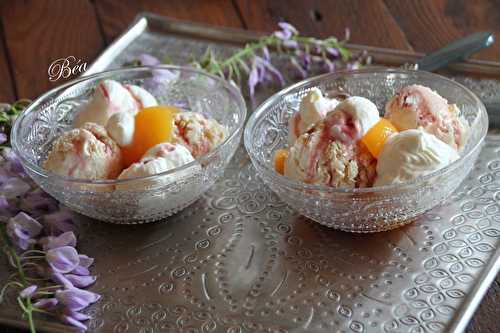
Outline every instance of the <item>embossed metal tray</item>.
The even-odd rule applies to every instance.
[[[97,258],[93,272],[99,276],[93,289],[105,297],[89,311],[93,318],[88,323],[91,332],[103,332],[316,332],[462,332],[500,266],[500,131],[491,129],[475,169],[446,204],[429,212],[409,226],[393,231],[368,235],[351,234],[328,229],[301,217],[279,200],[257,177],[243,147],[239,149],[222,179],[198,201],[178,214],[158,223],[132,226],[111,225],[81,217],[80,247],[82,252]],[[244,31],[223,29],[184,23],[148,14],[141,16],[90,67],[86,74],[120,66],[145,51],[160,57],[168,55],[174,62],[183,63],[192,55],[200,55],[209,46],[222,53],[231,51],[231,44],[251,40],[255,35]],[[493,80],[476,80],[460,76],[455,78],[468,86],[484,99],[489,99],[500,93],[500,82]],[[8,300],[7,305],[0,307],[0,323],[20,327],[24,325],[14,301]],[[498,64],[473,62],[454,66],[467,72],[480,68],[499,70]],[[70,328],[47,321],[39,321],[39,326],[50,332],[65,332]],[[391,57],[401,62],[411,61],[417,56],[395,51]],[[259,102],[279,87],[265,87],[256,98]],[[0,271],[0,285],[8,277],[5,265]]]

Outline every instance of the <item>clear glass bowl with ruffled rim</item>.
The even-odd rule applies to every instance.
[[[189,67],[169,66],[127,68],[103,72],[71,81],[49,91],[38,98],[18,116],[11,133],[11,144],[28,175],[45,191],[70,208],[84,215],[105,221],[117,223],[141,223],[155,221],[173,214],[194,202],[223,175],[224,171],[240,142],[246,115],[246,108],[244,100],[239,90],[223,79]],[[176,105],[187,111],[198,112],[215,119],[228,128],[228,134],[224,141],[212,151],[192,162],[171,170],[155,175],[122,180],[99,180],[77,179],[58,175],[44,169],[42,165],[55,139],[62,133],[72,128],[71,124],[75,114],[83,108],[90,99],[94,89],[100,81],[107,79],[112,79],[122,83],[133,84],[146,88],[154,95],[160,104]]]
[[[259,176],[283,201],[303,215],[326,226],[350,232],[375,232],[393,229],[409,223],[422,214],[440,204],[455,190],[471,171],[480,152],[481,145],[488,131],[488,117],[484,105],[475,94],[461,84],[439,75],[421,71],[403,70],[394,70],[374,67],[353,71],[342,71],[310,78],[293,85],[275,94],[259,106],[248,120],[244,133],[244,141],[246,149]],[[367,188],[344,189],[305,183],[290,179],[277,173],[273,166],[273,156],[277,149],[287,148],[288,120],[297,111],[301,99],[311,88],[316,87],[323,91],[327,96],[333,96],[339,93],[366,97],[373,101],[382,114],[388,99],[403,87],[412,84],[421,84],[436,91],[450,102],[457,104],[471,127],[470,136],[458,160],[444,168],[408,183]]]

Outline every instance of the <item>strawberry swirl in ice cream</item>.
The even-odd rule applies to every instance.
[[[427,132],[436,136],[436,137],[457,150],[461,150],[464,146],[468,136],[469,127],[466,121],[459,114],[459,110],[457,106],[453,104],[449,104],[447,100],[442,97],[430,88],[419,85],[413,85],[402,88],[387,104],[384,117],[391,121],[400,131],[422,127]]]
[[[86,123],[80,128],[74,129],[65,133],[56,140],[44,164],[45,168],[59,175],[76,178],[93,180],[102,179],[113,179],[121,172],[122,166],[121,153],[117,144],[108,136],[106,131],[102,126],[92,123]]]
[[[294,114],[289,122],[289,126],[288,139],[290,144],[293,144],[297,138],[308,130],[318,122],[324,118],[328,112],[333,110],[341,102],[335,99],[331,99],[324,97],[321,91],[317,88],[312,88],[301,101],[300,104],[299,111]]]
[[[135,114],[142,108],[158,105],[156,99],[148,92],[140,87],[132,85],[123,85],[116,81],[112,80],[104,80],[98,84],[94,93],[86,108],[77,114],[74,123],[75,127],[81,127],[84,123],[91,122],[96,123],[105,127],[110,116],[116,113],[123,112]]]
[[[227,128],[215,120],[193,112],[182,111],[175,107],[166,105],[158,105],[156,98],[143,88],[133,85],[124,85],[114,80],[104,80],[98,84],[86,107],[77,114],[73,123],[74,129],[62,134],[55,142],[44,164],[45,168],[61,175],[77,178],[93,180],[100,179],[127,179],[155,175],[182,166],[211,151],[224,141],[227,135]],[[161,182],[176,180],[166,176]],[[196,168],[189,168],[188,172],[194,172]],[[140,188],[153,184],[149,182]]]
[[[362,97],[351,97],[342,102],[321,121],[309,131],[301,135],[294,143],[285,162],[284,171],[285,176],[308,183],[328,185],[335,187],[359,187],[371,186],[375,178],[375,167],[376,161],[370,154],[359,140],[362,136],[378,118],[378,112],[375,105]]]
[[[274,163],[276,170],[285,176],[309,184],[317,184],[344,188],[367,187],[408,182],[431,173],[450,164],[459,157],[457,152],[465,146],[468,136],[469,126],[457,107],[427,87],[412,85],[402,89],[387,102],[385,118],[380,118],[378,110],[374,103],[364,97],[352,96],[337,104],[333,110],[329,110],[320,91],[313,90],[301,101],[299,111],[289,120],[289,130],[295,132],[288,135],[290,149],[281,149],[276,152]],[[310,115],[307,119],[311,121],[298,130],[297,119],[301,119],[305,115]]]
[[[181,144],[188,148],[192,155],[196,158],[205,154],[211,151],[223,141],[227,135],[227,128],[213,119],[209,119],[198,113],[192,112],[180,112],[175,116],[174,125],[173,142]]]

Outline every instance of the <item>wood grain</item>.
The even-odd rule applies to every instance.
[[[304,34],[320,37],[326,37],[332,35],[343,38],[345,33],[345,29],[349,28],[351,32],[351,42],[368,45],[412,50],[404,34],[390,14],[381,0],[366,1],[360,0],[325,0],[303,1],[296,0],[286,1],[242,0],[236,0],[239,9],[246,26],[253,30],[274,31],[277,23],[284,20],[294,25]]]
[[[136,15],[143,11],[149,11],[161,15],[175,18],[183,20],[188,20],[212,24],[221,26],[236,27],[243,27],[237,12],[231,1],[217,0],[193,0],[171,1],[148,0],[144,1],[128,1],[126,6],[121,1],[105,0],[96,0],[97,11],[103,30],[106,39],[109,43],[126,28],[133,20]]]
[[[8,55],[5,46],[3,32],[3,27],[0,31],[0,76],[2,79],[2,83],[0,86],[0,103],[11,103],[15,101],[17,97],[15,92],[15,88],[13,79],[11,75],[10,68],[10,64],[8,60]]]
[[[98,29],[97,21],[93,5],[87,0],[49,0],[43,1],[29,0],[17,1],[9,0],[4,2],[0,12],[3,22],[6,43],[12,64],[17,92],[20,97],[34,98],[49,89],[62,83],[62,79],[54,83],[48,81],[48,67],[54,60],[69,56],[74,56],[90,63],[105,45]]]
[[[407,37],[410,43],[416,51],[429,52],[441,47],[456,39],[477,31],[493,31],[500,38],[500,2],[492,0],[482,0],[478,1],[462,0],[384,0],[387,7]],[[493,46],[478,53],[474,58],[500,61],[500,43],[496,42]]]
[[[467,328],[466,333],[496,333],[500,332],[500,322],[498,318],[500,303],[500,276],[497,277],[482,300],[480,305],[476,311]]]

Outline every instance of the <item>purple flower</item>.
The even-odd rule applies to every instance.
[[[63,209],[63,210],[58,211],[44,216],[43,221],[44,225],[46,229],[46,233],[52,235],[59,235],[66,232],[72,231],[76,231],[76,227],[73,218],[72,214],[67,210]]]
[[[257,66],[253,66],[250,72],[248,79],[248,85],[250,96],[253,97],[254,95],[255,90],[255,86],[259,83],[259,74]]]
[[[337,48],[331,47],[327,47],[326,50],[326,52],[330,55],[334,57],[338,57],[340,54],[339,50]]]
[[[63,286],[64,286],[65,289],[70,289],[74,287],[72,283],[69,279],[67,279],[65,275],[61,273],[54,271],[51,272],[50,278],[55,282]]]
[[[44,237],[39,240],[39,244],[41,244],[44,250],[45,251],[56,248],[64,246],[76,247],[76,238],[73,232],[69,231],[62,234],[58,236],[50,236]]]
[[[0,133],[0,144],[2,144],[6,142],[7,140],[7,135],[4,133]]]
[[[0,192],[5,198],[10,199],[23,195],[31,189],[30,185],[19,178],[15,177],[10,177],[12,178],[8,178],[0,184]]]
[[[286,40],[290,39],[293,35],[297,34],[298,32],[296,28],[290,24],[285,22],[281,22],[277,24],[282,30],[274,32],[275,36],[282,40]]]
[[[67,309],[66,308],[63,312],[63,314],[64,314],[75,319],[79,321],[85,321],[91,319],[91,318],[89,315]]]
[[[56,291],[55,295],[58,301],[62,304],[68,309],[72,311],[77,311],[81,310],[94,303],[100,299],[100,295],[92,292],[76,288],[71,288],[69,289]]]
[[[70,272],[70,273],[82,276],[86,276],[90,275],[90,272],[88,268],[78,265],[80,266],[78,266]]]
[[[64,246],[48,250],[46,253],[46,259],[51,268],[55,271],[61,273],[69,273],[77,267],[79,263],[79,259],[77,251],[73,247],[69,246]]]
[[[78,328],[84,331],[86,331],[87,330],[87,326],[82,323],[78,320],[72,317],[65,315],[61,315],[61,317],[60,317],[62,322]]]
[[[12,241],[22,249],[25,250],[32,244],[36,242],[33,238],[39,235],[43,227],[40,223],[28,215],[23,212],[19,212],[15,217],[9,219],[7,226],[7,232]]]
[[[40,299],[34,303],[33,304],[34,307],[39,309],[46,310],[52,310],[57,306],[58,302],[59,301],[55,298],[44,298]]]
[[[2,151],[2,155],[5,159],[7,161],[6,166],[9,171],[12,172],[18,176],[25,176],[26,174],[18,157],[14,152],[12,149],[5,149]]]
[[[73,286],[80,288],[85,288],[91,285],[96,281],[96,277],[94,276],[81,276],[73,274],[66,274],[65,277],[68,280],[73,284]]]
[[[144,53],[140,55],[139,56],[138,58],[142,66],[155,66],[161,64],[161,61],[157,58],[156,57],[149,54]]]
[[[23,199],[21,203],[21,208],[25,211],[29,212],[32,216],[40,216],[58,211],[58,206],[57,201],[44,192],[40,189],[27,193]]]
[[[38,288],[38,286],[36,285],[31,285],[22,290],[19,294],[20,297],[22,298],[26,298],[30,297],[35,293]]]
[[[86,255],[79,254],[79,266],[81,266],[87,268],[91,266],[93,264],[94,260],[94,259],[89,257]]]

